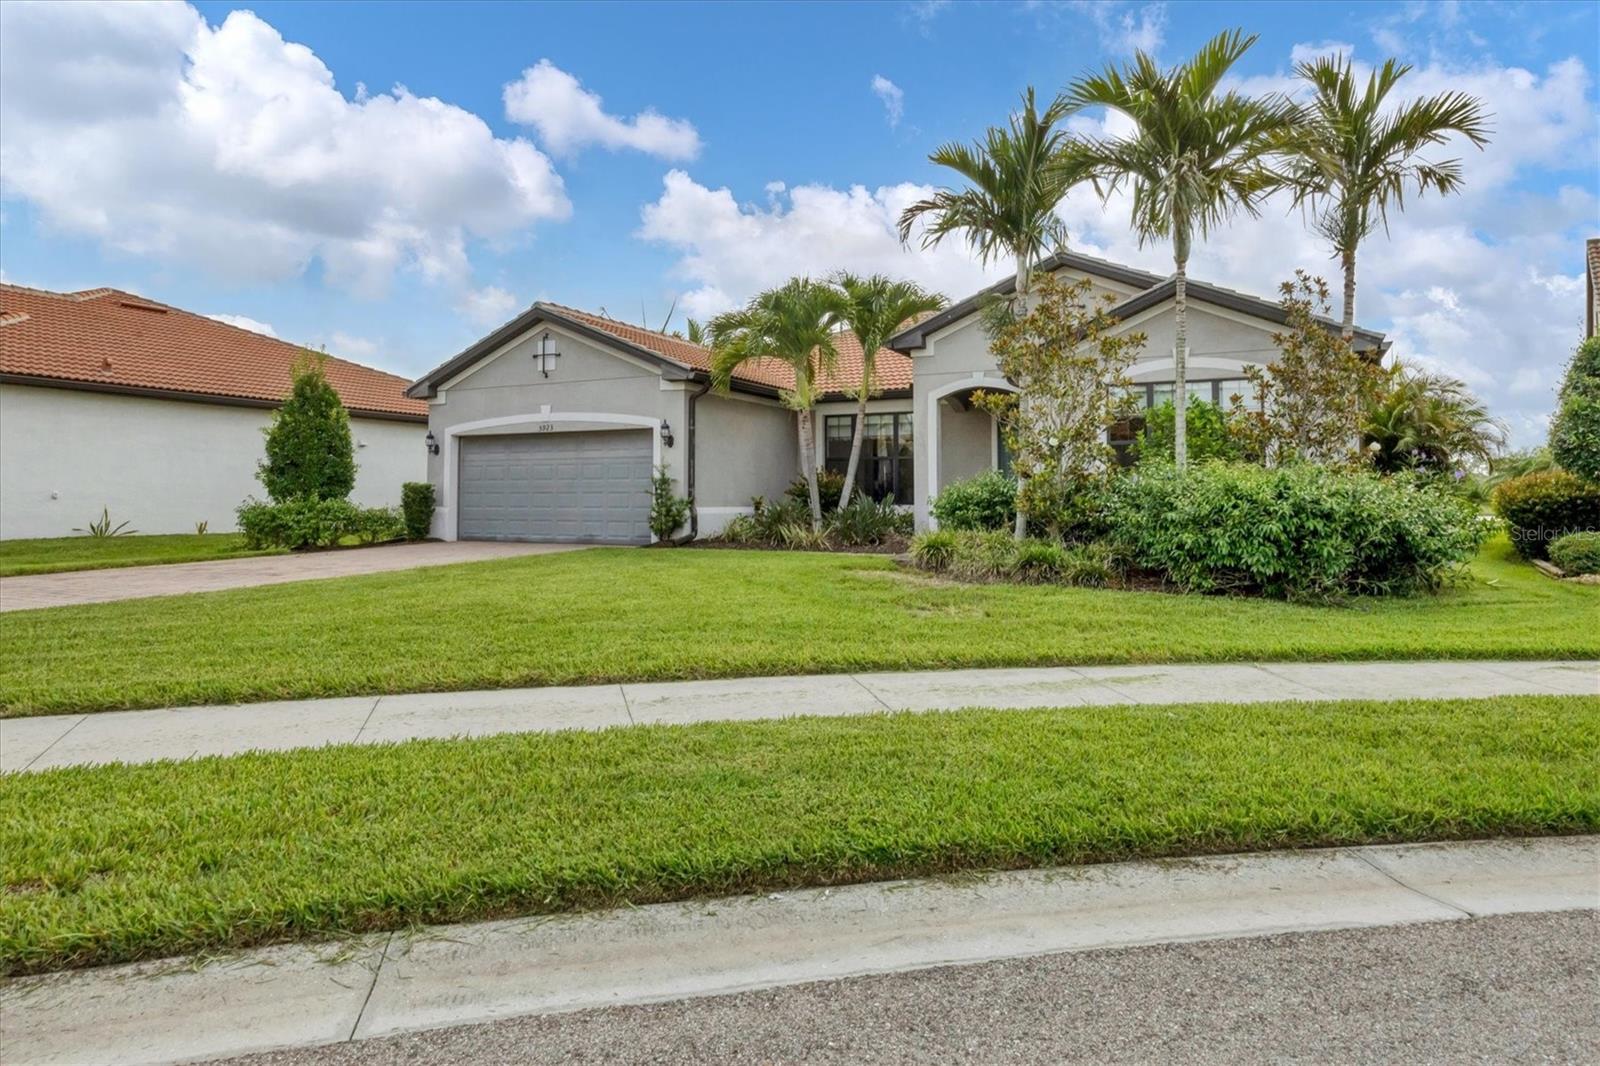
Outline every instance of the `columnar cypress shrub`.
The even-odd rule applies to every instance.
[[[1592,482],[1600,482],[1600,337],[1591,337],[1582,342],[1569,363],[1560,391],[1558,408],[1551,425],[1550,444],[1553,457],[1560,467]]]
[[[266,429],[266,457],[258,466],[257,475],[272,500],[278,502],[305,497],[327,500],[346,498],[354,486],[356,467],[348,415],[338,394],[325,377],[325,357],[309,352],[294,365],[292,389]]]

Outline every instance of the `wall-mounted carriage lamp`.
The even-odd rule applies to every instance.
[[[671,448],[674,443],[674,436],[671,427],[667,420],[663,419],[661,423],[659,432],[661,441],[664,447]]]
[[[438,455],[440,452],[440,446],[431,429],[426,435],[425,440],[425,444],[427,451],[430,455]]]

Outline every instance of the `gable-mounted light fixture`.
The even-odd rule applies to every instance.
[[[674,438],[672,430],[668,421],[663,419],[659,429],[660,439],[664,447],[671,448],[674,443]]]
[[[546,330],[540,336],[536,342],[533,356],[543,377],[548,378],[554,365],[553,361],[559,357],[561,353],[557,349],[555,339],[550,331]]]

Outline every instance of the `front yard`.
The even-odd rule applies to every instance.
[[[1560,585],[1512,557],[1499,539],[1475,563],[1470,584],[1438,596],[1360,601],[1337,608],[1260,600],[1038,586],[958,585],[899,569],[887,558],[805,553],[607,549],[186,596],[0,614],[0,713],[8,716],[308,697],[523,686],[873,670],[1184,661],[1600,657],[1600,590]]]
[[[281,549],[250,550],[245,547],[243,535],[236,533],[207,534],[136,535],[112,537],[81,536],[0,541],[0,577],[234,558],[281,553]]]
[[[1202,705],[912,714],[673,726],[306,750],[172,763],[68,769],[0,778],[0,972],[14,973],[410,925],[956,871],[1371,842],[1600,831],[1600,697],[1516,697],[1485,700]]]

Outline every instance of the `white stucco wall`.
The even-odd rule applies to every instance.
[[[114,523],[126,520],[141,533],[191,533],[202,519],[214,533],[235,529],[234,510],[247,495],[266,496],[254,472],[263,454],[262,429],[270,422],[270,410],[28,386],[0,385],[0,539],[65,536],[109,510]],[[363,506],[398,505],[401,482],[425,480],[424,424],[352,418],[358,473],[352,499]]]

